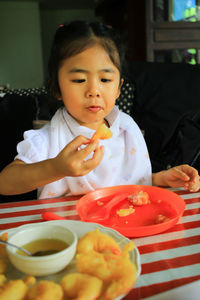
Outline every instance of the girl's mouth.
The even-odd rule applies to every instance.
[[[89,106],[88,109],[89,111],[94,112],[98,112],[103,108],[100,106]]]

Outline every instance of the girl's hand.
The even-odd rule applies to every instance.
[[[59,175],[64,176],[71,176],[75,177],[79,176],[83,176],[85,175],[98,166],[102,159],[104,154],[104,148],[98,146],[98,140],[95,141],[89,144],[90,140],[82,136],[78,136],[63,149],[57,156],[54,160],[54,166],[59,174]],[[87,159],[87,157],[93,152],[92,158]],[[81,145],[86,145],[86,147],[82,149],[79,149]]]
[[[183,187],[187,190],[191,191],[192,192],[198,191],[200,188],[200,178],[197,170],[194,168],[188,165],[181,165],[172,168],[168,170],[153,174],[153,183],[157,185],[163,186],[176,187]]]

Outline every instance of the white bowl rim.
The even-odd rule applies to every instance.
[[[73,231],[65,226],[54,224],[43,223],[46,224],[43,226],[48,227],[59,227],[69,231],[72,235],[73,236],[73,240],[71,244],[66,248],[56,253],[49,255],[33,257],[35,256],[25,256],[21,255],[16,252],[10,251],[10,248],[12,248],[12,246],[6,245],[6,249],[8,253],[9,254],[15,256],[19,258],[23,261],[23,260],[42,261],[51,259],[55,259],[60,256],[65,255],[67,255],[67,252],[71,251],[71,248],[75,247],[77,243],[78,239],[77,234]],[[41,222],[40,224],[36,224],[32,223],[34,224],[29,224],[25,225],[25,228],[23,225],[23,230],[28,230],[35,229],[38,227],[42,228],[41,227]],[[16,227],[15,229],[17,230],[15,232],[11,233],[9,239],[8,237],[8,242],[16,235],[22,230],[22,227],[20,231],[20,227],[22,226],[19,226],[19,232]]]

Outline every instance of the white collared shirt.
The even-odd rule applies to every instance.
[[[99,188],[120,185],[139,184],[148,185],[152,185],[152,171],[147,148],[142,134],[138,126],[130,116],[122,112],[115,106],[110,114],[106,117],[113,135],[110,139],[100,141],[100,145],[104,145],[104,157],[99,165],[87,175],[79,177],[66,177],[54,182],[48,184],[38,189],[38,198],[50,198],[73,194],[84,194]],[[56,112],[51,121],[39,130],[29,130],[24,133],[24,140],[17,145],[17,149],[18,153],[15,159],[19,159],[27,163],[35,163],[46,159],[55,157],[64,147],[78,135],[82,135],[90,139],[95,131],[79,124],[63,107]]]

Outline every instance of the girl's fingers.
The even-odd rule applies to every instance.
[[[172,168],[172,171],[173,169],[176,173],[177,178],[182,179],[180,180],[186,181],[190,180],[190,177],[183,171],[176,167]]]
[[[185,174],[186,175],[185,178],[188,177],[188,180],[181,179],[184,181],[185,181],[184,186],[185,189],[191,191],[189,192],[194,192],[199,190],[200,188],[200,178],[197,170],[194,168],[188,165],[182,165],[180,171],[180,168],[176,167],[175,166],[176,171],[178,171],[180,175],[181,173],[181,172]]]
[[[104,147],[103,146],[99,147],[95,152],[94,150],[94,154],[92,158],[87,160],[88,161],[84,161],[84,167],[86,172],[87,172],[97,167],[101,161],[103,157],[104,153]]]
[[[68,147],[72,150],[76,150],[77,149],[82,145],[84,144],[84,145],[89,143],[89,139],[88,139],[85,137],[80,135],[80,136],[77,137],[68,144],[67,147]]]
[[[61,152],[64,152],[66,156],[67,155],[71,155],[78,151],[79,149],[82,145],[86,145],[89,144],[89,139],[85,138],[87,137],[81,136],[79,136],[77,137],[68,144],[65,147]]]
[[[200,181],[199,183],[195,183],[189,182],[191,183],[188,183],[184,185],[184,189],[189,190],[191,192],[195,192],[199,190],[200,188]]]
[[[83,160],[89,156],[92,152],[97,151],[99,142],[98,140],[93,141],[95,142],[90,143],[84,148],[80,150],[79,151],[78,156],[80,160]]]
[[[194,168],[188,165],[183,165],[181,166],[184,173],[188,175],[191,181],[195,182],[199,180],[199,176],[198,171]]]

